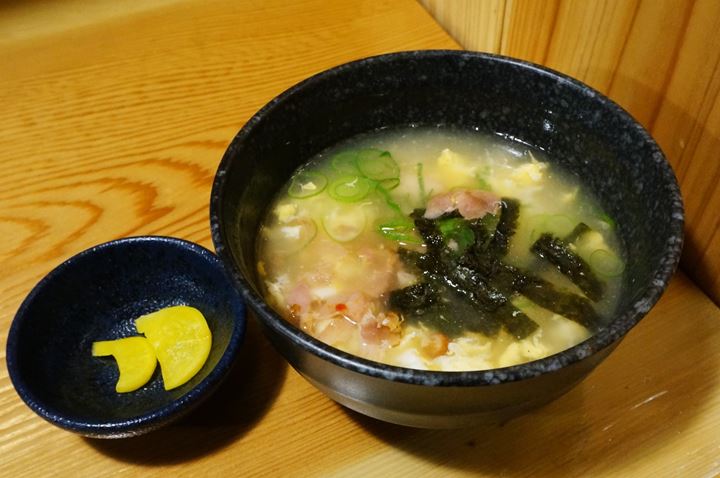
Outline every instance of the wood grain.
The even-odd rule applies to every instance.
[[[492,52],[498,53],[511,51],[519,58],[538,63],[545,63],[547,58],[550,44],[554,31],[560,5],[560,0],[553,0],[518,3],[519,0],[509,0],[509,5],[506,10],[505,20],[502,34],[501,49]],[[472,49],[487,50],[479,46],[468,47]]]
[[[720,38],[720,3],[713,0],[670,0],[656,1],[626,0],[600,0],[591,2],[580,0],[505,0],[503,8],[479,8],[476,1],[422,0],[423,4],[451,34],[466,48],[504,54],[543,64],[578,78],[610,96],[639,120],[652,134],[663,148],[675,171],[683,191],[687,215],[687,239],[682,268],[720,305],[720,193],[717,186],[720,181],[720,161],[716,158],[720,142]],[[482,25],[503,25],[480,31]]]
[[[448,28],[448,32],[462,45],[482,45],[481,49],[489,51],[497,51],[501,48],[503,26],[505,11],[508,0],[486,0],[482,1],[466,0],[445,1],[419,0],[440,23]]]
[[[363,56],[404,49],[458,47],[419,4],[409,0],[332,1],[310,0],[221,1],[97,2],[39,0],[0,3],[0,101],[6,113],[0,117],[0,471],[0,476],[376,476],[390,473],[449,476],[711,476],[719,473],[720,368],[720,311],[681,273],[660,303],[586,382],[553,404],[506,424],[455,431],[413,430],[381,423],[342,409],[313,388],[276,354],[251,321],[238,366],[211,400],[180,423],[140,438],[115,441],[87,440],[53,427],[29,411],[12,389],[4,359],[7,332],[16,309],[37,280],[64,259],[96,243],[132,234],[168,234],[210,246],[207,206],[212,178],[223,151],[240,126],[263,104],[295,82],[325,68]],[[691,43],[679,43],[662,79],[648,78],[651,84],[678,97],[698,93],[691,109],[708,117],[683,130],[687,158],[706,153],[713,144],[704,124],[717,120],[718,109],[703,106],[708,93],[692,92],[692,81],[672,74],[677,63],[703,69],[690,54]],[[560,51],[549,27],[525,39],[504,33],[528,24],[534,16],[571,20],[572,14],[562,2],[536,3],[507,0],[501,3],[515,11],[495,40],[499,48],[515,48],[540,59],[554,45],[556,56]],[[639,49],[625,48],[622,56],[598,50],[593,58],[634,75],[652,66]],[[662,15],[674,37],[689,42],[687,30],[712,26],[704,9],[677,21],[668,10]],[[674,121],[673,102],[645,110],[660,132]],[[620,26],[603,25],[614,32],[613,46],[638,34],[622,21]],[[603,81],[607,79],[578,57],[567,65]],[[652,23],[655,14],[641,1],[633,22]],[[630,97],[633,84],[613,78],[607,87]]]

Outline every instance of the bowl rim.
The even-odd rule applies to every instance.
[[[679,263],[683,240],[684,212],[682,199],[674,172],[657,143],[643,127],[624,109],[605,95],[580,81],[550,68],[530,62],[496,54],[458,50],[411,50],[378,55],[347,62],[315,74],[297,83],[276,96],[253,115],[230,142],[220,162],[213,182],[210,205],[211,236],[217,253],[243,293],[247,303],[257,314],[258,318],[263,324],[308,352],[333,364],[361,374],[409,384],[450,387],[484,386],[523,380],[549,373],[582,360],[618,342],[643,318],[664,292]],[[461,371],[431,371],[407,368],[379,363],[344,352],[318,340],[289,323],[266,304],[264,298],[256,293],[233,260],[222,232],[222,197],[235,149],[244,141],[269,113],[301,92],[305,87],[321,83],[345,72],[388,60],[414,60],[439,57],[455,57],[459,60],[503,63],[522,68],[534,74],[548,77],[602,104],[609,113],[621,119],[652,151],[651,159],[659,166],[672,206],[669,227],[670,233],[666,241],[664,254],[659,259],[647,289],[621,314],[616,316],[608,326],[579,344],[547,357],[512,366],[485,370]]]
[[[69,257],[46,274],[32,289],[21,304],[12,321],[8,335],[6,347],[6,364],[12,384],[20,397],[33,411],[46,420],[62,428],[93,438],[118,438],[138,435],[156,429],[186,414],[213,392],[229,372],[235,362],[246,331],[246,306],[242,297],[234,286],[232,280],[219,257],[205,247],[190,241],[169,236],[155,235],[140,235],[120,238],[95,245]],[[36,395],[19,370],[18,361],[20,328],[24,326],[27,319],[28,310],[45,287],[59,278],[69,269],[75,267],[77,262],[91,256],[104,254],[107,250],[119,247],[135,246],[139,244],[157,244],[199,257],[209,264],[212,269],[221,273],[228,282],[227,286],[232,289],[232,311],[236,323],[225,351],[209,374],[184,395],[161,407],[152,409],[135,417],[98,422],[89,420],[70,418]]]

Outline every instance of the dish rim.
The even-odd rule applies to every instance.
[[[38,396],[19,371],[18,356],[20,350],[19,337],[20,331],[28,317],[28,310],[45,287],[63,276],[68,269],[75,267],[76,263],[88,257],[104,253],[110,249],[150,243],[159,244],[199,256],[228,280],[227,286],[238,292],[228,271],[218,256],[205,247],[190,241],[169,236],[155,235],[141,235],[121,238],[98,244],[75,254],[52,269],[36,284],[20,305],[11,324],[6,345],[6,364],[12,384],[20,397],[33,411],[46,420],[60,427],[86,436],[98,438],[118,438],[138,435],[157,428],[185,414],[197,405],[215,389],[229,372],[236,359],[246,331],[246,305],[241,294],[237,294],[237,299],[231,304],[235,325],[225,350],[217,363],[207,376],[184,395],[161,407],[152,409],[135,417],[102,421],[71,418]]]
[[[500,55],[459,50],[414,50],[372,56],[345,63],[317,73],[297,83],[275,97],[254,114],[239,131],[228,146],[219,165],[213,182],[210,205],[211,233],[216,252],[242,292],[248,305],[254,310],[265,325],[308,352],[333,364],[364,375],[416,385],[452,387],[485,386],[524,380],[555,371],[585,359],[623,338],[649,311],[666,289],[679,263],[683,240],[684,214],[682,198],[676,178],[669,163],[653,138],[627,111],[603,94],[582,82],[550,68],[526,61]],[[642,138],[652,151],[650,160],[658,163],[672,207],[669,222],[669,232],[664,251],[644,293],[623,312],[615,317],[609,325],[579,344],[547,357],[516,365],[494,369],[471,371],[432,371],[407,368],[379,363],[344,352],[318,340],[289,323],[265,303],[265,299],[255,292],[234,261],[221,231],[223,214],[222,198],[231,162],[238,144],[243,142],[271,111],[300,93],[306,87],[373,63],[396,59],[411,59],[442,57],[455,56],[458,60],[496,62],[512,65],[552,79],[600,102],[609,113],[617,117]]]

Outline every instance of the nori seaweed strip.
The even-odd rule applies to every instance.
[[[442,250],[445,245],[445,241],[434,220],[423,217],[425,210],[423,209],[415,209],[410,215],[414,222],[415,227],[417,231],[423,239],[428,250],[433,252]]]
[[[459,257],[448,249],[437,221],[458,216],[457,210],[434,219],[423,218],[424,210],[416,209],[411,215],[416,229],[422,237],[427,249],[426,254],[400,247],[398,251],[400,259],[409,267],[422,272],[423,282],[390,293],[389,304],[409,321],[419,323],[453,337],[468,331],[479,332],[489,336],[495,336],[501,327],[518,340],[525,338],[537,329],[539,325],[509,302],[511,297],[520,294],[539,305],[595,331],[600,327],[602,320],[587,298],[556,288],[552,283],[503,262],[501,258],[505,254],[516,225],[519,203],[512,199],[504,199],[500,217],[487,217],[467,221],[475,236],[473,244]],[[586,263],[568,248],[567,244],[549,234],[543,234],[531,248],[533,252],[549,261],[578,285],[591,299],[602,295],[604,285],[591,274]],[[575,240],[590,229],[581,222],[567,239]]]
[[[428,253],[424,254],[400,248],[398,252],[400,259],[422,271],[426,279],[437,284],[442,284],[468,300],[483,310],[491,312],[506,303],[508,299],[501,293],[492,287],[477,273],[470,268],[450,262],[449,256]]]
[[[448,271],[446,280],[448,284],[463,295],[467,295],[466,291],[470,292],[473,302],[485,310],[495,310],[509,301],[506,296],[488,284],[488,282],[472,269],[461,265],[458,265]]]
[[[547,233],[543,233],[532,246],[530,250],[537,255],[553,264],[559,271],[565,275],[583,291],[587,297],[596,302],[603,298],[605,284],[596,277],[589,265],[584,260],[571,250],[565,242]]]
[[[443,266],[437,255],[428,253],[422,253],[403,248],[399,248],[397,252],[401,261],[408,266],[422,272],[424,276],[435,274],[439,274],[443,272]]]
[[[477,270],[481,268],[480,274],[485,273],[494,290],[508,298],[517,293],[527,282],[526,276],[513,267],[502,263],[499,259],[486,255],[478,255],[466,256],[467,261],[466,265]],[[540,326],[524,313],[512,305],[509,300],[494,312],[509,334],[520,340],[526,337],[535,331]]]
[[[442,333],[451,338],[460,336],[469,331],[483,334],[489,337],[495,337],[502,326],[499,321],[477,310],[474,306],[463,299],[449,299],[445,304],[435,304],[424,311],[422,315],[404,314],[403,318],[409,323],[417,323]]]
[[[405,296],[393,295],[396,291],[390,292],[391,306],[398,308],[412,320],[420,321],[445,333],[451,335],[452,329],[459,324],[464,324],[465,330],[480,332],[490,336],[496,335],[501,325],[498,319],[489,313],[507,302],[507,298],[488,286],[469,269],[452,270],[458,267],[451,262],[449,256],[440,252],[423,254],[400,247],[398,251],[400,259],[406,264],[421,271],[424,279],[423,285],[416,289],[403,289]],[[428,300],[425,296],[433,288],[439,292],[439,300]],[[426,308],[405,308],[404,305],[416,305],[423,300],[430,302]]]
[[[507,295],[509,295],[513,292],[518,293],[526,287],[530,278],[529,274],[514,267],[498,261],[497,264],[497,271],[493,277],[493,284],[498,290]]]
[[[493,238],[490,244],[490,249],[499,256],[504,256],[507,252],[509,241],[516,231],[519,214],[520,204],[516,199],[508,198],[501,198],[501,205],[500,218],[494,233]]]
[[[495,256],[488,252],[472,248],[465,253],[458,261],[458,264],[471,268],[484,277],[490,279],[494,277],[505,265]]]
[[[506,295],[510,295],[510,290],[521,294],[536,304],[555,313],[580,324],[592,331],[597,331],[602,322],[602,318],[597,314],[591,302],[586,298],[568,291],[557,289],[554,284],[527,272],[506,264],[499,262],[498,271],[493,279],[493,286]]]
[[[579,239],[582,235],[593,230],[586,224],[580,221],[575,227],[567,236],[563,239],[565,243],[569,244],[573,243]]]
[[[585,327],[594,333],[600,328],[602,321],[601,317],[597,314],[589,300],[578,295],[556,289],[553,284],[538,277],[532,276],[526,276],[525,281],[519,292],[526,297],[538,305],[564,317],[574,321]]]
[[[404,318],[410,322],[421,323],[426,326],[437,330],[451,337],[460,335],[465,331],[471,331],[480,332],[490,336],[496,335],[500,327],[499,321],[481,312],[465,298],[456,294],[452,291],[434,283],[422,282],[402,289],[391,291],[389,298],[389,304],[393,309],[402,313]]]
[[[492,241],[499,222],[499,216],[491,214],[487,214],[482,217],[470,220],[466,220],[475,237],[474,244],[468,249],[472,249],[475,253],[483,253],[487,251]]]
[[[430,263],[432,259],[428,254],[424,254],[419,252],[400,247],[397,251],[399,259],[408,267],[416,269],[421,272],[428,268],[432,267]]]
[[[403,317],[406,323],[410,323],[419,324],[423,326],[437,331],[451,338],[461,336],[467,329],[464,319],[457,316],[445,307],[437,304],[429,308],[424,310],[422,314],[403,313]]]
[[[519,293],[541,306],[578,323],[593,331],[599,328],[601,320],[589,300],[578,295],[558,289],[551,283],[505,263],[500,258],[506,254],[510,239],[515,232],[520,203],[513,199],[503,199],[500,217],[483,218],[467,221],[475,236],[474,243],[459,257],[447,248],[437,221],[458,216],[457,210],[434,219],[424,218],[424,209],[417,209],[410,215],[427,248],[427,253],[422,253],[403,248],[398,249],[399,257],[405,264],[422,272],[423,282],[391,292],[389,298],[390,306],[401,312],[408,321],[420,323],[453,337],[468,331],[475,331],[490,336],[496,335],[501,327],[518,340],[525,338],[538,328],[538,324],[510,303],[510,298]],[[601,296],[605,286],[593,276],[589,277],[587,264],[569,249],[566,243],[545,233],[532,247],[532,251],[551,262],[571,279],[580,278],[578,286],[591,298]],[[575,228],[576,239],[590,228],[582,223]]]
[[[496,313],[507,332],[518,340],[522,340],[535,331],[539,326],[538,324],[528,317],[525,313],[518,309],[508,302],[508,303],[498,309]]]
[[[428,283],[420,283],[398,290],[392,291],[389,298],[389,305],[397,312],[401,313],[406,323],[418,323],[441,332],[450,337],[459,336],[467,329],[463,316],[457,316],[446,308],[446,301],[441,301],[440,294],[435,288],[435,286]],[[433,291],[426,295],[429,289]]]
[[[476,332],[481,333],[489,337],[495,337],[498,333],[501,327],[501,323],[495,316],[490,313],[480,310],[473,304],[456,294],[452,290],[448,290],[445,295],[445,300],[444,304],[445,309],[450,316],[459,318],[464,327],[457,335],[461,335],[464,331]]]
[[[480,219],[475,219],[470,221],[469,220],[469,225],[475,237],[475,240],[472,246],[465,251],[465,255],[469,252],[480,253],[486,251],[492,240],[493,236],[492,232],[488,230],[485,222]]]
[[[391,307],[405,313],[415,315],[421,315],[429,308],[440,301],[439,291],[430,284],[425,282],[421,282],[404,288],[395,290],[390,293],[388,300]]]
[[[493,271],[491,282],[494,288],[508,297],[516,293],[520,293],[540,306],[581,324],[594,331],[599,327],[602,319],[598,316],[590,302],[585,298],[572,293],[556,289],[553,284],[519,269],[504,263],[499,260],[492,261],[489,257],[471,256],[474,261],[486,260],[481,265]]]

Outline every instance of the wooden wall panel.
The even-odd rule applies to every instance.
[[[548,56],[550,42],[553,36],[561,0],[532,1],[510,0],[502,34],[501,48],[496,52],[510,55],[537,63],[545,64]]]
[[[626,108],[644,125],[651,126],[654,121],[662,102],[664,93],[668,85],[687,26],[691,8],[686,8],[688,0],[664,0],[656,2],[641,1],[638,9],[611,84],[606,93]]]
[[[436,18],[465,48],[503,54],[543,64],[577,78],[605,93],[629,111],[652,133],[667,155],[676,173],[684,195],[687,219],[686,243],[682,266],[716,303],[720,303],[720,153],[720,3],[716,0],[524,0],[486,1],[420,0]]]
[[[439,1],[433,0],[420,0],[420,2],[459,43],[468,49],[467,45],[475,45],[477,49],[485,51],[498,51],[501,43],[506,4],[510,0],[485,0],[481,1],[471,0]]]
[[[636,0],[617,0],[595,1],[574,0],[560,2],[544,64],[582,80],[601,91],[606,91],[612,80],[613,73],[619,62],[622,50],[628,36],[638,3]],[[525,4],[534,2],[517,2],[517,8],[521,10]],[[503,53],[515,56],[511,50]],[[514,32],[507,32],[511,37]]]
[[[672,73],[651,130],[672,162],[679,180],[683,188],[686,201],[687,229],[684,266],[702,286],[709,285],[716,301],[720,295],[720,240],[717,236],[720,224],[720,193],[717,186],[720,181],[720,3],[715,0],[698,0],[692,9]]]

